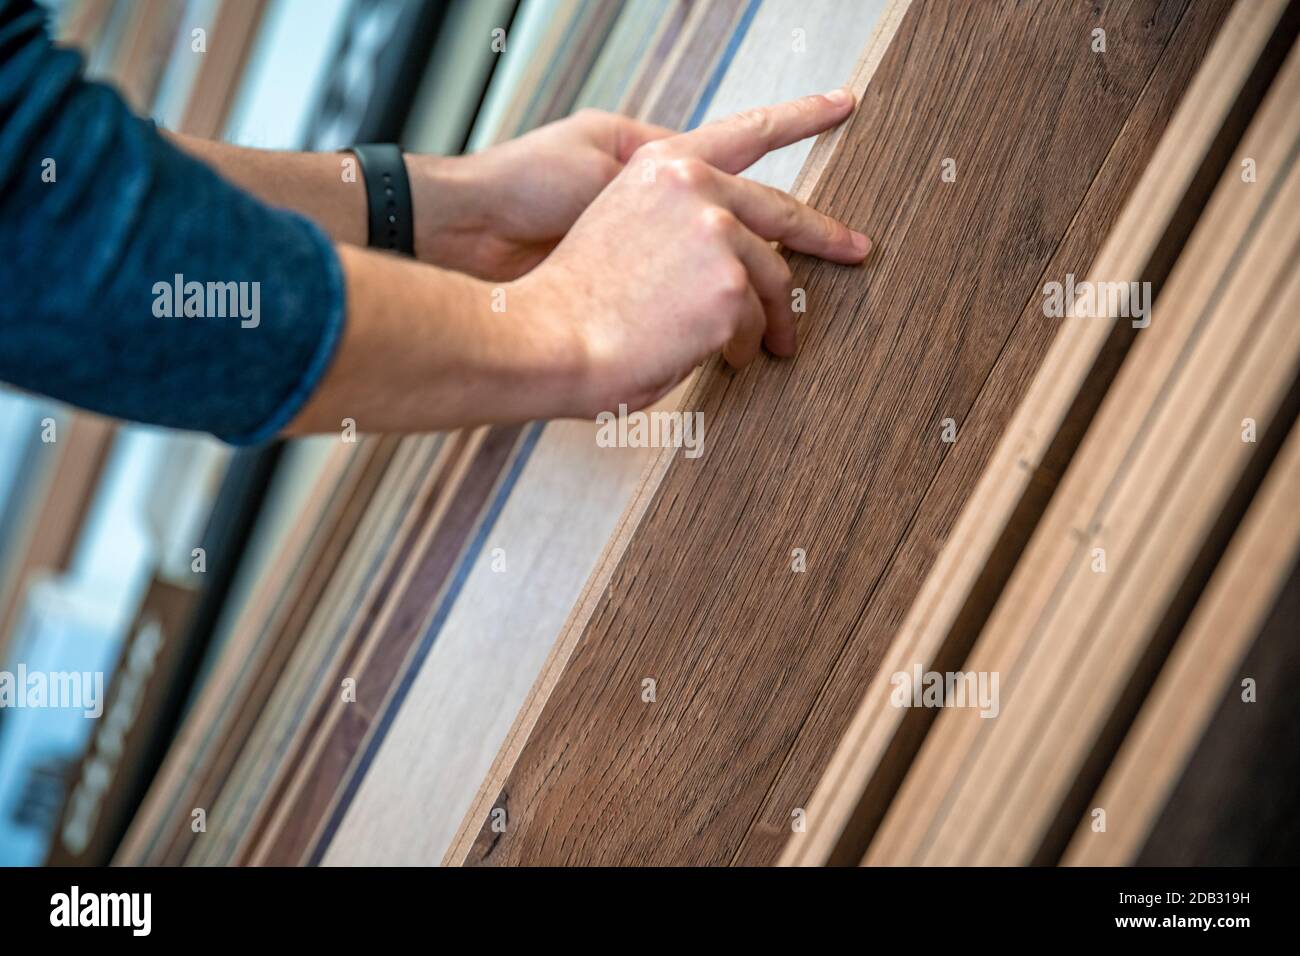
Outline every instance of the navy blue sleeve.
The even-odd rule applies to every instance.
[[[135,117],[111,88],[83,80],[80,54],[51,45],[43,13],[28,0],[0,0],[0,380],[104,414],[158,425],[211,432],[233,444],[253,444],[272,438],[294,417],[324,375],[340,337],[346,311],[343,278],[334,248],[318,227],[300,215],[266,206],[167,142],[150,121]]]

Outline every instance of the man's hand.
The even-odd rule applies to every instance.
[[[720,349],[731,366],[742,367],[754,359],[764,342],[775,355],[791,356],[797,347],[790,267],[770,242],[847,265],[861,262],[870,251],[870,240],[779,191],[735,176],[767,153],[836,126],[853,110],[853,97],[845,90],[746,112],[667,139],[647,137],[612,183],[593,201],[549,259],[507,289],[507,311],[523,323],[541,326],[549,339],[571,342],[581,370],[567,414],[589,416],[624,403],[639,409],[663,396],[696,366]]]
[[[347,416],[369,431],[420,431],[558,417],[590,417],[624,403],[638,409],[658,399],[719,348],[731,364],[741,366],[755,358],[763,341],[777,355],[791,355],[796,344],[790,269],[771,242],[848,265],[862,262],[871,247],[867,238],[782,193],[735,176],[768,152],[841,123],[853,107],[851,95],[817,96],[746,113],[676,136],[587,115],[578,122],[598,127],[581,137],[591,148],[577,150],[588,170],[580,186],[565,190],[525,164],[564,124],[543,132],[518,155],[496,154],[528,185],[513,184],[519,219],[507,219],[518,241],[484,249],[531,249],[534,257],[550,246],[545,238],[578,216],[554,251],[529,273],[503,284],[340,244],[349,315],[341,343],[321,385],[289,429],[290,435],[332,430]],[[524,269],[533,259],[521,251],[496,258],[497,268]],[[535,217],[526,213],[533,201],[544,207]]]
[[[613,114],[586,110],[479,153],[460,157],[406,154],[406,162],[411,183],[416,226],[415,251],[421,260],[491,280],[515,279],[533,268],[555,247],[590,203],[620,173],[635,150],[649,141],[672,135],[672,131]]]

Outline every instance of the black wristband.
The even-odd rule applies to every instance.
[[[392,144],[365,144],[350,146],[350,151],[356,156],[365,182],[368,210],[368,243],[370,247],[394,251],[409,256],[414,256],[413,223],[413,211],[410,186],[401,148]]]

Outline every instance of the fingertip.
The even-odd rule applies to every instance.
[[[846,88],[839,88],[823,95],[834,107],[840,110],[845,110],[850,109],[855,105],[856,99],[852,91]]]
[[[860,261],[866,258],[870,253],[873,247],[872,240],[863,233],[854,230],[850,230],[851,242],[854,253],[858,256]]]
[[[797,352],[797,336],[793,331],[773,333],[765,338],[765,345],[771,354],[781,359],[792,358]]]
[[[851,229],[845,225],[842,231],[842,238],[837,237],[832,246],[828,248],[822,257],[841,264],[850,265],[862,264],[869,256],[874,245],[871,239],[864,234]]]

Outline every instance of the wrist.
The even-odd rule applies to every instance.
[[[521,365],[516,371],[524,381],[534,383],[525,418],[585,417],[589,403],[590,349],[583,327],[550,284],[530,275],[517,280],[492,286],[493,292],[502,295],[506,310],[502,318],[513,317],[511,324],[516,333],[516,352]]]
[[[487,225],[480,207],[481,191],[475,184],[475,163],[473,157],[453,157],[425,154],[405,153],[404,158],[411,187],[414,222],[415,255],[420,261],[455,268],[465,268],[467,251],[477,244],[476,237],[484,233]]]

